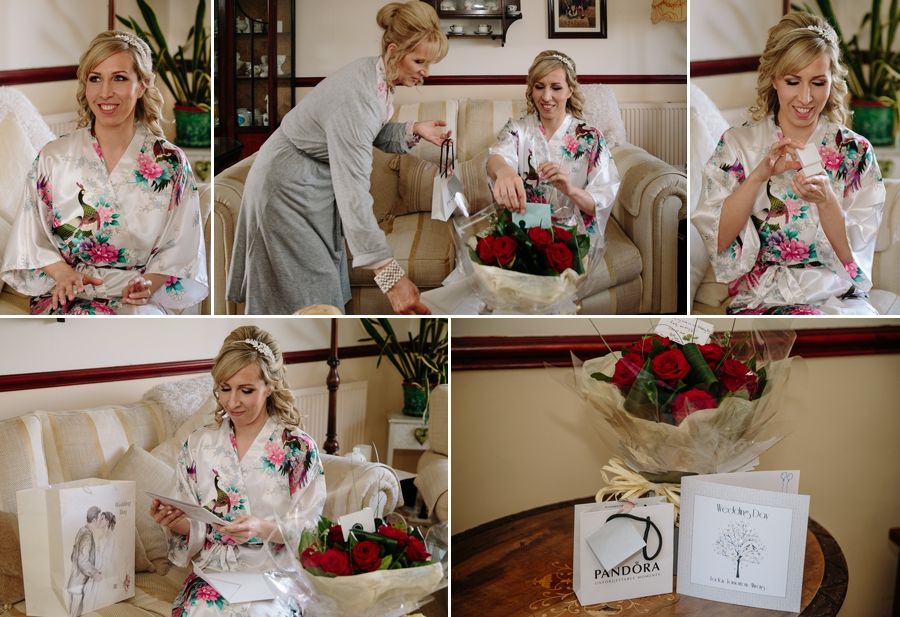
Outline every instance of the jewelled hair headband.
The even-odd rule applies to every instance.
[[[570,70],[574,71],[574,68],[572,62],[567,58],[561,55],[557,54],[553,54],[550,56],[559,60],[565,64]]]
[[[244,339],[242,342],[246,343],[252,347],[258,352],[264,356],[269,360],[274,363],[275,361],[275,357],[271,349],[266,344],[254,339]]]
[[[823,38],[829,42],[833,44],[837,44],[837,36],[835,32],[832,28],[828,27],[823,27],[815,25],[809,25],[804,29],[812,31]]]

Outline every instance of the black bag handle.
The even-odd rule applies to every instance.
[[[650,517],[642,518],[626,513],[617,513],[610,516],[607,520],[607,522],[616,518],[626,518],[645,523],[646,524],[643,536],[643,540],[645,541],[645,546],[643,549],[643,556],[646,561],[651,561],[659,555],[662,545],[662,537],[659,528],[651,521]],[[646,543],[649,535],[649,531],[651,527],[656,531],[659,540],[657,550],[652,556],[648,556]]]
[[[455,168],[455,154],[454,143],[451,138],[448,138],[441,143],[440,161],[439,164],[441,177],[449,177],[449,170]],[[446,152],[446,162],[445,159],[445,150]]]

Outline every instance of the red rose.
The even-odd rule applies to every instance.
[[[329,530],[329,539],[335,542],[344,542],[343,536],[342,527],[339,525],[333,525]]]
[[[553,237],[550,231],[547,230],[540,227],[531,227],[528,231],[528,237],[540,251],[546,251],[553,243]]]
[[[405,555],[410,562],[422,562],[428,560],[431,554],[427,552],[423,543],[415,537],[410,537],[408,546],[407,546]]]
[[[548,264],[556,273],[561,273],[567,269],[572,267],[572,254],[568,247],[563,243],[557,242],[552,245],[546,252]]]
[[[494,248],[495,237],[491,236],[479,239],[476,246],[476,251],[479,259],[486,264],[493,264],[496,259]]]
[[[502,236],[497,238],[496,239],[494,245],[496,259],[500,266],[506,266],[514,260],[518,245],[515,239],[507,236]]]
[[[645,358],[653,352],[652,344],[654,340],[666,347],[671,347],[671,342],[668,337],[646,336],[629,348],[629,353],[636,353]]]
[[[756,393],[758,386],[756,374],[748,367],[743,363],[736,360],[729,359],[724,361],[719,377],[722,384],[729,392],[735,392],[741,390],[747,390],[751,397]]]
[[[377,570],[382,561],[381,556],[381,549],[378,544],[370,540],[366,540],[356,544],[353,548],[351,553],[353,561],[359,570],[363,572],[371,572]]]
[[[727,352],[722,346],[716,343],[707,343],[709,344],[697,345],[699,350],[712,371],[716,371]]]
[[[615,366],[615,370],[611,382],[623,390],[630,388],[634,383],[643,366],[643,361],[635,354],[627,354],[618,360]]]
[[[319,566],[324,572],[341,576],[347,576],[352,574],[351,565],[347,553],[337,548],[330,548],[321,557]]]
[[[553,229],[557,240],[564,243],[571,239],[572,235],[569,231],[563,228],[554,226]]]
[[[653,372],[660,384],[674,388],[678,381],[685,377],[690,370],[690,366],[680,349],[671,349],[670,350],[660,353],[652,359],[651,364]]]
[[[408,539],[409,535],[404,531],[394,527],[384,525],[379,527],[377,531],[378,534],[398,541],[402,543]]]
[[[711,409],[717,407],[716,399],[703,390],[693,389],[677,395],[672,405],[672,411],[677,427],[688,416],[697,411],[705,409]]]
[[[301,564],[305,567],[312,567],[321,568],[321,555],[317,550],[317,546],[313,545],[304,550],[300,557]]]

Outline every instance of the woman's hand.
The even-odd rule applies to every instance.
[[[122,290],[122,296],[124,304],[145,305],[148,303],[152,293],[151,288],[152,282],[143,278],[142,276],[138,275],[129,281],[127,286]]]
[[[751,173],[759,183],[764,184],[773,176],[779,175],[790,169],[800,170],[802,166],[800,162],[796,159],[796,151],[803,148],[804,144],[796,140],[785,138],[772,145],[768,154]],[[787,157],[788,153],[792,155],[792,160],[788,161]]]
[[[403,276],[385,293],[391,304],[392,309],[396,314],[407,315],[430,315],[431,311],[420,300],[420,293],[417,287],[407,276]]]
[[[445,132],[441,132],[440,127],[446,126],[446,122],[441,120],[435,120],[431,121],[416,122],[413,127],[413,133],[423,139],[440,147],[444,141],[450,138],[452,134],[452,130]]]
[[[838,204],[837,196],[834,192],[830,180],[826,174],[822,173],[807,177],[801,172],[796,173],[793,178],[791,183],[791,187],[794,193],[801,199],[808,202],[814,203],[820,206]]]
[[[160,525],[168,528],[181,535],[188,536],[190,531],[190,524],[184,512],[176,508],[164,504],[158,500],[154,499],[151,503],[150,510],[150,514],[156,523]]]
[[[225,537],[232,539],[238,544],[243,544],[254,538],[264,541],[269,540],[271,535],[275,532],[275,536],[271,538],[271,541],[278,543],[284,542],[275,522],[268,521],[252,516],[245,515],[239,517],[227,525],[212,525],[216,532]]]
[[[541,164],[538,168],[539,177],[544,181],[548,182],[565,195],[569,195],[573,187],[570,184],[570,179],[568,170],[559,163],[549,161]]]
[[[84,293],[84,285],[103,285],[103,279],[77,271],[67,264],[61,261],[41,268],[44,272],[56,281],[56,285],[52,293],[52,308],[56,309],[69,301],[74,300],[77,293]]]
[[[496,203],[506,209],[518,213],[525,213],[526,209],[526,194],[522,178],[510,167],[506,164],[505,168],[501,168],[497,170],[496,178],[494,183],[493,196]]]

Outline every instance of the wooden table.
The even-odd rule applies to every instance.
[[[453,536],[451,542],[452,614],[470,617],[548,617],[582,615],[714,617],[781,617],[795,614],[714,602],[675,593],[584,607],[580,605],[572,589],[572,562],[574,519],[573,505],[592,502],[592,497],[542,507],[500,519]],[[833,617],[837,615],[846,594],[848,579],[847,565],[839,545],[821,525],[809,519],[803,588],[801,600],[801,617]]]

